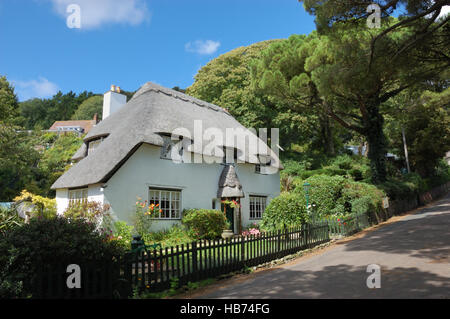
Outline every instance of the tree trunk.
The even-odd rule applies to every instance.
[[[334,140],[333,133],[330,122],[330,117],[324,112],[325,113],[321,114],[319,119],[321,127],[321,132],[323,144],[323,149],[326,155],[334,156],[335,154]]]
[[[367,119],[365,122],[365,131],[369,148],[368,156],[370,163],[372,174],[372,183],[380,183],[385,182],[387,173],[386,168],[386,139],[384,135],[383,128],[384,120],[378,109],[376,102],[375,104],[367,108]]]

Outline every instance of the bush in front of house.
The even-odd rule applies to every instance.
[[[56,216],[57,212],[56,204],[56,200],[44,197],[37,195],[31,193],[26,190],[23,190],[20,195],[13,199],[16,202],[24,202],[28,205],[33,208],[31,212],[30,217],[52,218]]]
[[[81,264],[87,262],[107,262],[124,253],[123,248],[108,235],[98,231],[95,224],[80,219],[70,220],[59,216],[51,219],[41,218],[32,218],[28,223],[14,229],[6,234],[0,242],[0,298],[20,298],[29,297],[33,290],[33,282],[40,266],[56,264],[64,265],[75,264]]]
[[[308,222],[308,217],[306,209],[306,204],[305,197],[301,194],[285,192],[272,200],[266,208],[260,225],[261,229],[268,231],[272,231],[281,230],[285,227],[297,227]]]
[[[113,232],[114,238],[124,249],[129,250],[131,249],[131,243],[134,230],[134,227],[130,225],[123,221],[116,221],[113,225]]]
[[[22,219],[14,208],[6,208],[0,207],[0,239],[1,241],[1,236],[6,235],[6,233],[19,226],[23,224],[24,223],[24,219]]]
[[[197,239],[197,237],[193,237],[191,233],[185,226],[181,225],[175,225],[170,228],[154,232],[150,232],[144,235],[143,239],[147,245],[160,244],[162,248],[168,247],[172,247],[178,245],[191,243]]]
[[[182,223],[187,226],[192,237],[199,239],[212,239],[220,237],[223,231],[227,227],[227,222],[226,217],[224,213],[218,210],[198,209],[188,209],[183,211],[183,216]]]

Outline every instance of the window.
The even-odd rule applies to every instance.
[[[88,200],[88,189],[87,188],[83,189],[69,190],[69,204],[73,204],[79,202],[87,202]]]
[[[88,151],[88,155],[97,148],[98,148],[98,147],[103,140],[103,138],[102,138],[89,142]]]
[[[249,197],[250,203],[250,218],[251,220],[260,219],[262,218],[262,215],[266,207],[266,205],[267,197],[263,196],[251,196]]]
[[[156,214],[155,219],[181,219],[181,191],[177,190],[155,189],[149,189],[149,204],[159,205],[158,208],[163,211],[160,213],[158,209]]]
[[[161,151],[160,158],[163,159],[172,160],[172,151],[174,148],[174,151],[178,152],[178,154],[180,158],[174,160],[178,160],[182,159],[183,155],[183,148],[180,142],[181,140],[182,142],[182,137],[180,137],[180,141],[174,140],[169,136],[162,136],[163,140],[163,146],[161,147]]]

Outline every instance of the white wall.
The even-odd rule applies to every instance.
[[[111,205],[112,213],[119,219],[131,223],[137,197],[148,200],[148,191],[150,187],[163,187],[180,189],[182,191],[181,200],[182,209],[197,208],[212,209],[212,200],[217,198],[218,182],[224,166],[218,163],[210,164],[177,164],[169,160],[160,160],[160,147],[143,144],[108,181],[104,190],[105,202]],[[238,164],[236,168],[237,175],[241,182],[246,197],[242,199],[243,223],[244,228],[249,222],[249,210],[248,195],[252,194],[267,196],[271,198],[278,196],[280,191],[280,185],[279,174],[268,175],[254,174],[254,164]],[[167,229],[180,220],[155,221],[153,230]],[[216,209],[220,209],[220,201],[216,201]]]
[[[61,215],[67,208],[69,204],[69,199],[68,197],[69,189],[65,188],[67,189],[57,189],[56,191],[57,213]],[[92,184],[94,185],[89,185],[88,190],[88,201],[93,201],[98,202],[102,204],[104,203],[104,197],[103,193],[101,189],[102,185],[100,184]]]

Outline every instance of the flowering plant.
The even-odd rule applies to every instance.
[[[228,205],[232,208],[239,208],[240,206],[240,204],[235,200],[224,200],[220,202],[224,204],[224,205]]]
[[[257,236],[261,235],[261,232],[259,228],[260,228],[259,224],[258,224],[254,222],[254,223],[249,226],[242,231],[241,235],[244,236],[248,236],[252,235]]]

